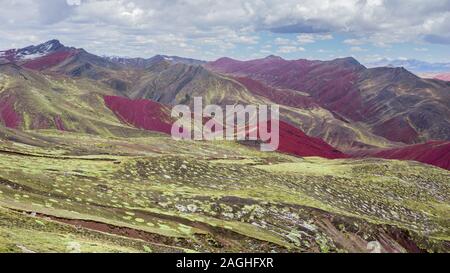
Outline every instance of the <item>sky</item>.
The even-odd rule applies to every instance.
[[[213,60],[225,56],[244,60],[276,55],[288,59],[298,59],[302,58],[323,60],[352,56],[364,63],[372,62],[381,59],[416,59],[431,62],[450,62],[450,0],[282,0],[228,0],[222,1],[208,0],[5,0],[0,0],[0,49],[18,48],[47,41],[51,39],[59,39],[64,45],[80,48],[99,55],[135,57],[150,57],[156,54],[174,55],[205,60]]]

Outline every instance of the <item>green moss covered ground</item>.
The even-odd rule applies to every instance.
[[[142,137],[123,138],[50,131],[35,131],[27,133],[29,138],[46,144],[44,148],[2,140],[0,144],[0,251],[5,252],[203,252],[410,252],[422,251],[449,252],[450,172],[418,163],[369,159],[365,160],[329,160],[318,158],[297,158],[276,153],[264,153],[232,142],[177,142],[159,135],[144,133]]]

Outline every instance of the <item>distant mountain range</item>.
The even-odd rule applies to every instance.
[[[450,72],[448,73],[440,73],[435,75],[434,74],[432,78],[439,79],[445,81],[450,81]]]
[[[227,58],[222,58],[205,66],[215,71],[232,75],[248,77],[276,88],[302,91],[308,94],[317,105],[332,112],[337,117],[349,124],[363,123],[370,133],[395,142],[401,142],[411,144],[433,139],[448,139],[450,128],[448,103],[450,99],[449,84],[442,82],[422,79],[403,68],[396,68],[384,67],[367,69],[353,58],[345,58],[328,61],[318,61],[300,60],[290,61],[271,57],[252,61],[240,61]],[[328,141],[342,147],[340,141],[336,142],[336,136],[329,139],[324,135],[319,135]],[[438,118],[437,113],[443,114]],[[308,125],[305,131],[312,126]]]
[[[0,51],[0,61],[20,62],[25,63],[32,60],[38,59],[41,57],[46,57],[46,59],[55,58],[59,52],[60,59],[64,59],[67,56],[62,53],[68,54],[77,52],[78,50],[72,47],[67,47],[63,45],[57,40],[51,40],[41,44],[18,49],[12,49]],[[156,55],[149,58],[133,58],[110,56],[106,56],[100,57],[113,63],[125,66],[129,66],[135,68],[144,68],[153,64],[154,63],[164,60],[173,63],[181,63],[193,65],[200,65],[206,63],[206,61],[199,60],[188,58],[184,58],[176,56]]]
[[[18,130],[51,129],[101,135],[133,135],[140,129],[167,133],[171,120],[168,114],[170,105],[183,104],[192,105],[194,96],[203,96],[205,104],[262,104],[275,103],[280,105],[282,128],[280,151],[301,156],[314,155],[332,158],[365,155],[386,156],[381,150],[406,148],[410,145],[438,140],[446,142],[450,141],[450,83],[437,80],[421,79],[404,68],[383,67],[367,68],[351,57],[328,61],[288,60],[275,56],[255,60],[245,61],[223,58],[207,63],[197,60],[173,56],[157,55],[148,59],[140,58],[100,57],[81,49],[65,46],[55,39],[39,45],[18,49],[0,51],[0,73],[7,78],[6,85],[0,86],[0,121],[4,126]],[[446,168],[450,168],[432,156],[416,159]],[[436,154],[441,155],[445,145],[433,145]],[[415,159],[398,152],[388,154],[407,159]]]
[[[435,73],[450,72],[450,62],[434,63],[427,62],[413,59],[399,59],[395,60],[383,59],[378,61],[367,63],[367,67],[403,67],[415,73]]]
[[[136,58],[118,57],[112,56],[114,57],[106,56],[105,58],[113,62],[136,68],[137,67],[144,68],[149,66],[160,61],[167,61],[173,63],[181,63],[191,65],[201,65],[206,63],[206,61],[198,60],[190,58],[186,58],[175,56],[160,55],[156,55],[148,59],[142,58]]]

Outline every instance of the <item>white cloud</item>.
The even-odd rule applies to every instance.
[[[361,47],[357,46],[354,46],[350,48],[350,51],[355,52],[360,52],[367,51],[367,50]]]
[[[278,53],[283,53],[287,54],[292,53],[305,51],[306,50],[302,47],[290,46],[280,46],[277,50]]]
[[[365,44],[365,41],[364,41],[360,39],[347,39],[343,41],[343,43],[356,46]]]
[[[297,36],[297,41],[301,44],[315,43],[317,41],[329,40],[333,39],[333,36],[330,34],[302,34]]]
[[[124,54],[139,55],[157,53],[188,53],[203,46],[211,46],[204,51],[213,52],[218,56],[241,45],[255,45],[261,41],[258,31],[269,31],[283,33],[296,33],[298,37],[296,43],[302,45],[332,39],[335,32],[348,37],[343,43],[356,47],[367,44],[388,48],[391,44],[409,42],[424,42],[450,45],[450,0],[398,0],[394,1],[372,0],[339,0],[333,1],[299,0],[249,0],[245,1],[237,0],[218,1],[200,0],[169,1],[165,0],[16,0],[0,0],[0,36],[0,48],[8,48],[12,46],[24,46],[35,40],[43,41],[53,38],[60,39],[68,44],[112,54]],[[296,46],[283,38],[275,39],[274,43],[279,46]]]
[[[287,45],[292,43],[292,41],[288,39],[277,37],[274,42],[277,45]]]
[[[67,4],[70,5],[75,5],[77,6],[81,4],[81,0],[66,0]]]

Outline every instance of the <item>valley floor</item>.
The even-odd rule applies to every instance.
[[[328,160],[320,158],[301,158],[275,153],[263,153],[249,147],[229,142],[176,142],[167,137],[150,133],[132,138],[113,138],[89,136],[66,132],[37,131],[28,133],[34,146],[0,139],[0,248],[0,252],[446,252],[450,251],[450,171],[419,163],[377,159],[348,159]]]

